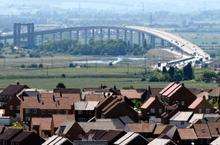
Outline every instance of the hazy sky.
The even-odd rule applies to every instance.
[[[80,2],[80,7],[85,8],[90,8],[99,10],[99,9],[103,10],[107,9],[124,10],[122,9],[128,10],[145,9],[145,11],[159,11],[164,10],[168,11],[189,12],[194,11],[209,10],[220,9],[220,0],[0,0],[0,6],[13,7],[17,5],[27,5],[31,6],[36,5],[40,5],[43,7],[50,5],[52,7],[70,8],[74,8],[78,7]]]

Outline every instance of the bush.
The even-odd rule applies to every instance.
[[[39,68],[43,68],[43,64],[39,64],[38,68],[39,66]]]
[[[77,66],[75,64],[71,63],[69,65],[70,68],[75,68]]]
[[[23,64],[19,67],[23,68],[27,67]]]

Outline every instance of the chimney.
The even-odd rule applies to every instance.
[[[60,90],[60,96],[62,99],[63,95],[62,97],[62,92]]]
[[[53,96],[53,101],[56,102],[56,99],[54,93]]]
[[[37,99],[39,104],[41,101],[40,96],[41,95],[37,94]]]
[[[18,82],[15,84],[20,85],[20,83]]]

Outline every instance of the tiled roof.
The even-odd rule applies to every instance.
[[[123,130],[124,126],[124,124],[118,119],[99,119],[97,120],[95,121],[97,122],[79,122],[79,125],[82,127],[85,132],[87,132],[91,130]]]
[[[150,108],[150,105],[157,99],[155,97],[151,97],[148,99],[142,104],[141,109],[148,109],[149,106]]]
[[[190,120],[189,123],[193,123],[192,124],[197,122],[198,120],[203,119],[204,115],[205,114],[193,114],[193,115]]]
[[[176,113],[170,120],[175,121],[189,121],[190,118],[193,114],[193,112],[180,111]]]
[[[209,122],[208,125],[210,132],[212,137],[216,137],[220,136],[220,122]]]
[[[190,128],[185,128],[183,129],[178,129],[178,131],[179,135],[182,140],[196,140],[197,139],[196,132],[195,134],[194,129]]]
[[[196,108],[203,102],[204,98],[202,97],[197,97],[196,100],[194,100],[192,104],[187,108],[191,109],[195,109]]]
[[[80,111],[85,110],[94,110],[96,106],[97,106],[99,102],[97,101],[77,101],[79,102],[75,102],[74,105],[75,110],[82,110]]]
[[[87,101],[100,101],[105,98],[104,95],[105,94],[96,94],[92,93],[90,94],[86,94],[84,95],[84,99],[82,100]]]
[[[37,97],[36,96],[32,97],[24,97],[24,99],[21,103],[21,107],[24,108],[35,108],[44,110],[63,109],[69,110],[73,108],[74,102],[76,102],[80,100],[80,94],[63,94],[61,98],[60,94],[46,93],[41,93],[41,95]]]
[[[141,99],[141,97],[144,92],[138,92],[138,91],[134,89],[130,89],[128,90],[120,90],[122,96],[125,96],[130,99]]]
[[[155,135],[160,135],[167,126],[168,125],[161,124],[157,124],[155,129],[154,132]]]
[[[144,122],[140,123],[131,123],[126,125],[125,130],[132,132],[141,133],[153,133],[155,126],[155,124],[143,123]]]
[[[182,84],[173,82],[174,83],[171,83],[163,89],[160,93],[160,95],[168,97],[170,97],[182,87]]]
[[[194,125],[194,129],[196,134],[199,140],[200,139],[211,139],[211,135],[209,131],[209,129],[207,125],[208,124],[194,124],[193,127]]]
[[[25,85],[9,85],[8,87],[3,90],[0,94],[0,96],[8,96],[10,97],[13,96],[11,97],[15,96],[23,90],[24,89],[29,87]]]
[[[16,136],[16,137],[12,139],[12,144],[15,143],[20,143],[27,139],[27,140],[31,141],[29,140],[34,138],[32,137],[34,137],[35,144],[42,144],[44,141],[44,139],[43,139],[35,133],[33,132],[26,131],[22,131],[21,133]]]
[[[52,122],[52,118],[40,118],[32,117],[31,121],[31,125],[34,126],[40,126],[41,131],[42,130],[46,130],[50,131],[51,129]]]
[[[54,114],[52,115],[54,126],[54,127],[58,127],[64,123],[65,122],[70,121],[74,121],[75,120],[75,116],[73,114],[69,115],[63,114]]]
[[[210,145],[220,145],[220,136],[212,142],[211,141]]]
[[[61,88],[59,89],[54,89],[54,93],[58,93],[67,94],[78,94],[76,93],[80,94],[81,93],[81,89],[73,88]]]
[[[0,140],[9,140],[16,136],[17,135],[22,132],[22,129],[17,129],[9,128],[5,130],[3,134],[0,135]]]
[[[151,141],[148,145],[169,145],[167,144],[171,142],[171,140],[170,139],[156,138],[155,139]]]
[[[124,132],[123,131],[115,130],[90,130],[86,135],[87,137],[92,135],[92,139],[94,140],[107,141],[111,141],[115,138],[119,136],[125,135],[124,134]]]
[[[219,97],[220,95],[220,87],[218,87],[214,89],[210,92],[209,93],[210,96],[215,97]]]

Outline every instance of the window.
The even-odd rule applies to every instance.
[[[210,109],[206,109],[206,113],[209,114],[210,113]]]
[[[155,109],[153,107],[150,111],[150,113],[155,113]]]
[[[181,101],[181,105],[184,106],[185,104],[185,102],[183,101]]]

